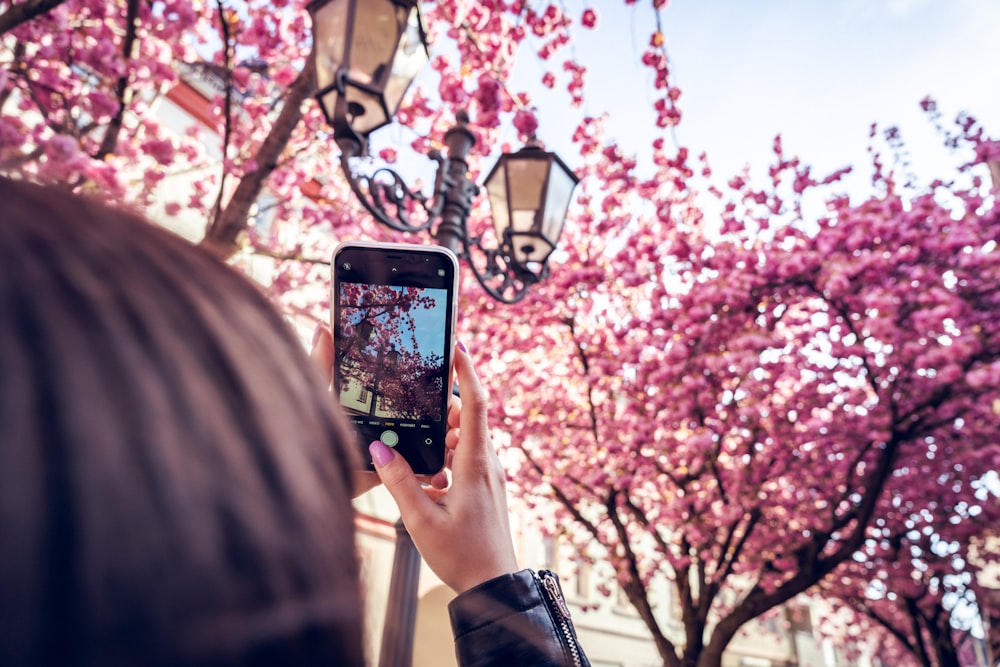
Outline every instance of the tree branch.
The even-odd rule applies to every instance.
[[[724,557],[725,567],[721,575],[715,578],[718,581],[723,581],[729,577],[733,572],[736,563],[738,562],[744,547],[761,517],[762,513],[758,506],[749,512],[746,524],[742,534],[736,544],[728,555]]]
[[[592,435],[595,443],[600,442],[598,418],[596,411],[596,407],[593,400],[593,387],[590,381],[590,364],[585,350],[576,337],[575,319],[572,317],[567,317],[565,322],[569,328],[570,336],[583,368],[584,379],[587,389],[587,400],[591,425]]]
[[[29,21],[48,12],[63,3],[67,0],[27,0],[16,4],[11,3],[6,12],[0,15],[0,36]]]
[[[906,651],[916,654],[917,650],[914,646],[908,634],[898,628],[887,618],[880,614],[870,605],[861,600],[856,599],[845,600],[849,607],[857,613],[861,614],[869,618],[880,626],[894,638],[902,644]],[[926,663],[922,663],[927,667]]]
[[[12,67],[18,70],[23,70],[24,66],[25,44],[20,39],[14,42],[13,50]],[[3,108],[16,87],[7,85],[6,89],[0,90],[0,112],[2,112]]]
[[[126,98],[131,97],[128,84],[130,75],[127,69],[124,74],[118,79],[115,85],[115,97],[118,103],[118,109],[107,125],[102,141],[96,152],[95,157],[99,159],[105,159],[113,154],[116,148],[125,112],[128,102]],[[126,63],[133,58],[135,46],[137,42],[137,32],[138,16],[140,0],[128,0],[125,23],[125,34],[123,39],[122,54],[123,59]]]
[[[330,260],[328,259],[309,257],[304,256],[299,253],[285,253],[259,246],[253,246],[251,252],[255,255],[269,257],[277,260],[286,261],[296,261],[311,264],[330,266]]]
[[[227,161],[232,133],[232,100],[234,92],[233,87],[233,47],[230,31],[229,18],[221,0],[215,0],[220,18],[220,29],[224,47],[224,64],[223,68],[224,76],[223,86],[224,90],[223,111],[223,140],[221,149],[223,160],[220,181],[215,202],[213,206],[213,220],[218,219],[221,214],[226,182],[228,175]]]
[[[585,518],[573,502],[569,498],[564,491],[550,481],[549,485],[560,504],[569,512],[571,516],[591,534],[597,542],[603,546],[607,547],[606,543],[602,540],[599,532],[595,524]],[[531,456],[524,447],[518,447],[528,462],[540,477],[544,477],[544,470]]]
[[[303,102],[313,93],[315,85],[315,65],[311,52],[303,69],[289,89],[282,108],[270,132],[258,150],[256,160],[258,168],[242,177],[228,204],[212,222],[201,245],[221,259],[226,259],[237,251],[240,234],[245,231],[250,211],[270,175],[276,167],[281,154],[302,117]]]

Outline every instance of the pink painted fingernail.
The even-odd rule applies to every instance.
[[[457,345],[463,352],[468,353],[468,350],[465,345],[462,341],[457,341]]]
[[[371,443],[369,447],[369,451],[376,466],[381,468],[391,461],[394,457],[394,452],[382,442],[379,439]]]

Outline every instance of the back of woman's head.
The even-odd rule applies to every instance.
[[[361,627],[350,493],[350,452],[343,420],[333,413],[315,369],[282,320],[253,285],[203,252],[130,214],[51,189],[0,179],[0,618],[0,664],[303,664],[328,659],[341,664],[361,664]]]

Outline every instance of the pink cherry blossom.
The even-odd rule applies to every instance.
[[[535,112],[523,110],[518,112],[514,115],[512,123],[522,137],[527,138],[534,137],[538,128],[538,120],[534,113]]]

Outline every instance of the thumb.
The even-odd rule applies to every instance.
[[[378,439],[370,444],[369,449],[376,471],[383,484],[392,496],[400,510],[405,522],[407,516],[413,509],[421,507],[423,503],[430,502],[424,493],[420,484],[407,461]]]

